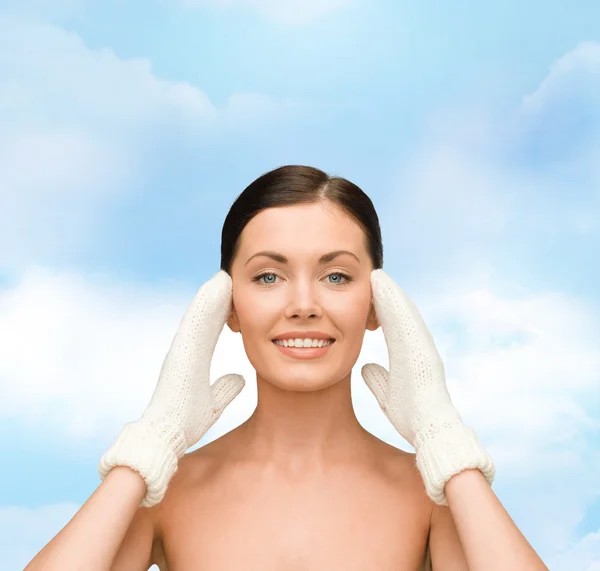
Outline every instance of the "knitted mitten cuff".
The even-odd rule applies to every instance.
[[[428,496],[436,503],[442,505],[448,505],[444,489],[447,482],[453,476],[467,469],[479,469],[491,486],[495,475],[495,469],[492,459],[483,447],[474,431],[457,420],[450,420],[440,426],[431,426],[415,435],[416,464],[422,476]]]
[[[169,482],[177,469],[178,459],[175,449],[183,446],[174,447],[171,443],[159,437],[157,431],[143,420],[139,420],[125,425],[114,443],[101,458],[98,469],[101,478],[103,481],[114,466],[127,466],[139,473],[146,482],[147,490],[146,494],[142,501],[141,506],[150,507],[160,502],[165,495]]]

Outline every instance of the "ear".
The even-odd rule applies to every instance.
[[[233,304],[232,305],[232,309],[230,314],[226,322],[231,331],[235,333],[239,333],[240,331],[239,321],[237,313]]]
[[[366,329],[373,331],[379,328],[380,324],[377,318],[375,309],[373,303],[371,303],[371,307],[367,318]]]

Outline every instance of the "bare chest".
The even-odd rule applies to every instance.
[[[337,477],[318,482],[273,482],[223,478],[172,500],[162,524],[162,546],[165,559],[160,571],[186,571],[190,570],[217,571],[336,571],[421,571],[428,537],[429,514],[426,505],[418,496],[380,481],[349,476]]]

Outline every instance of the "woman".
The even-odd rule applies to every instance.
[[[156,563],[162,571],[211,570],[375,570],[379,571],[532,570],[547,569],[503,508],[490,487],[494,477],[494,465],[473,431],[463,424],[447,393],[443,366],[430,335],[415,306],[383,270],[383,252],[377,215],[369,198],[356,185],[309,167],[285,166],[260,176],[238,197],[227,216],[222,233],[221,270],[200,288],[180,325],[166,357],[151,402],[140,419],[127,425],[101,460],[99,470],[103,482],[66,527],[31,561],[27,571],[68,569],[142,571]],[[209,375],[212,353],[225,323],[242,337],[246,353],[256,372],[259,403],[250,418],[228,434],[186,455],[186,450],[196,444],[245,385],[240,375],[225,375],[210,386]],[[362,368],[363,378],[394,427],[415,449],[415,455],[396,449],[367,432],[359,423],[352,407],[350,375],[360,353],[365,330],[383,329],[390,357],[390,373],[375,363]]]

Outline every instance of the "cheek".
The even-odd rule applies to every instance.
[[[237,294],[233,296],[233,300],[241,328],[249,331],[263,328],[273,321],[274,317],[281,315],[281,307],[273,296],[261,295],[257,295],[241,289]]]
[[[332,297],[324,307],[325,311],[330,315],[332,319],[339,322],[339,326],[349,328],[364,326],[371,306],[371,296],[370,289],[360,289],[347,296],[336,295]]]

